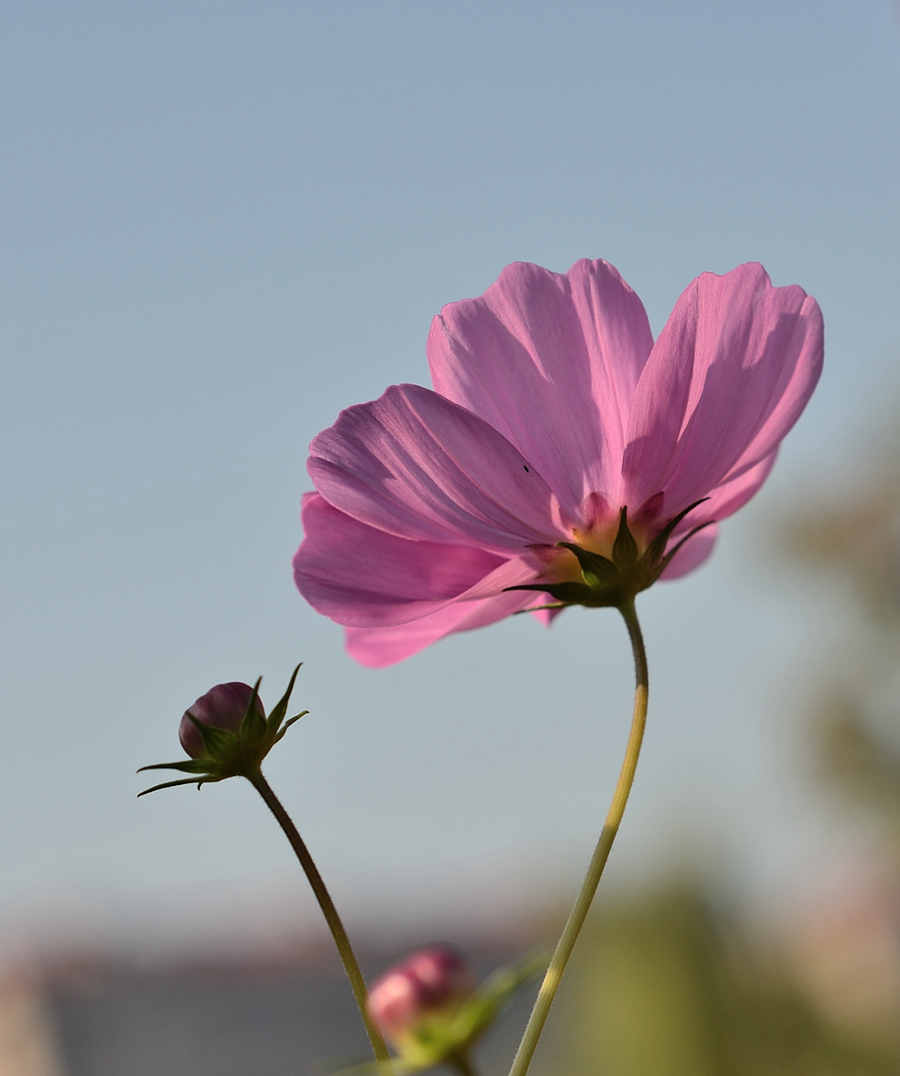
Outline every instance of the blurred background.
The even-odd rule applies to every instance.
[[[652,684],[649,732],[633,798],[604,882],[604,909],[583,945],[539,1064],[568,1073],[897,1073],[900,1044],[900,741],[897,718],[900,549],[897,412],[900,405],[900,11],[887,0],[760,0],[756,3],[420,2],[33,2],[0,11],[2,182],[0,426],[3,748],[0,760],[0,1028],[12,1076],[172,1073],[162,1061],[111,1061],[103,1030],[123,1022],[77,999],[134,996],[135,1024],[152,1043],[145,992],[155,982],[191,1034],[178,990],[211,961],[224,977],[334,973],[312,898],[263,806],[239,782],[136,799],[138,766],[178,758],[177,723],[185,707],[217,681],[263,679],[262,696],[271,705],[301,659],[295,702],[309,711],[266,768],[310,846],[372,970],[435,937],[470,945],[484,966],[556,934],[599,832],[627,736],[633,676],[625,632],[613,613],[569,610],[547,631],[526,617],[449,639],[391,670],[362,670],[344,655],[340,629],[309,610],[290,583],[308,441],[344,408],[401,381],[428,383],[424,346],[430,320],[445,303],[482,293],[508,262],[526,259],[563,272],[580,256],[609,259],[643,298],[656,333],[692,277],[759,259],[778,285],[798,283],[819,300],[826,318],[826,375],[762,493],[724,528],[714,559],[696,574],[642,596]],[[76,1053],[94,1019],[99,1053]]]

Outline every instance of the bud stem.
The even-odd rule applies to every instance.
[[[608,814],[583,883],[562,933],[544,978],[530,1018],[508,1076],[525,1076],[533,1056],[561,979],[578,936],[583,926],[620,825],[633,783],[645,727],[648,701],[648,667],[643,639],[633,600],[629,599],[619,606],[629,632],[635,663],[636,685],[632,724],[624,758]]]
[[[340,917],[322,878],[304,842],[292,820],[259,770],[248,778],[272,812],[291,845],[305,873],[324,916],[337,948],[347,975],[381,1073],[385,1076],[393,1076],[391,1058],[379,1029],[368,1013],[367,1004],[368,991],[356,957]]]

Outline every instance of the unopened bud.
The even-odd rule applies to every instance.
[[[457,951],[447,946],[433,946],[415,952],[378,978],[369,990],[368,1007],[371,1015],[386,1035],[402,1053],[413,1044],[424,1044],[428,1039],[443,1038],[454,1018],[477,987],[469,967]]]
[[[179,737],[182,747],[191,758],[197,759],[209,757],[200,732],[192,721],[191,717],[205,725],[237,733],[247,712],[254,689],[240,681],[216,685],[194,702],[182,717],[179,729]],[[257,696],[255,709],[264,720],[266,714],[263,705]]]
[[[195,701],[182,717],[179,729],[180,742],[191,759],[142,767],[139,772],[150,770],[173,770],[192,775],[179,780],[164,782],[143,791],[140,795],[183,784],[196,783],[199,789],[205,783],[221,781],[234,776],[243,776],[255,783],[261,776],[260,764],[269,752],[284,736],[288,728],[308,712],[304,711],[286,720],[288,703],[300,665],[294,669],[285,693],[272,709],[268,717],[258,695],[261,677],[253,688],[241,681],[217,685]]]

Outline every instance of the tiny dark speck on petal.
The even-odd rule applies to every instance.
[[[530,473],[529,469],[526,464],[525,466],[524,464],[524,470],[529,473]]]

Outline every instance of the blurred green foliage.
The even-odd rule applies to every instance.
[[[900,445],[894,440],[870,463],[861,479],[840,490],[840,497],[827,497],[799,512],[786,532],[786,546],[795,563],[805,568],[814,586],[835,596],[835,615],[844,618],[847,629],[840,645],[822,656],[821,668],[813,670],[816,691],[811,703],[811,739],[821,778],[874,815],[893,845],[896,867],[900,873],[900,466]],[[847,599],[842,604],[836,597],[843,592]]]
[[[700,886],[681,885],[604,906],[587,927],[561,998],[553,1057],[544,1056],[541,1072],[581,1076],[896,1076],[900,1071],[900,1048],[887,1036],[874,1040],[833,1025],[819,1010],[775,948],[742,932],[734,922],[713,912]]]

